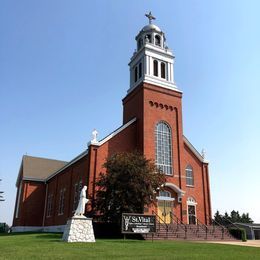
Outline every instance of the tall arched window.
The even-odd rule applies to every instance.
[[[155,130],[155,142],[156,152],[155,150],[156,158],[156,164],[161,171],[167,175],[171,175],[172,173],[172,143],[171,130],[169,126],[164,122],[160,122],[156,125]]]
[[[153,68],[154,76],[158,76],[158,62],[159,61],[155,60],[153,62]]]
[[[185,170],[186,174],[186,185],[190,186],[194,186],[194,180],[193,167],[192,169],[191,165],[188,165]]]
[[[166,73],[165,68],[165,63],[163,62],[161,62],[161,78],[165,78],[164,79],[166,78],[166,74],[165,71]]]

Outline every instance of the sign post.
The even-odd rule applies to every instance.
[[[122,216],[122,220],[121,231],[124,235],[127,234],[147,234],[151,233],[153,237],[154,232],[155,234],[156,232],[156,217],[153,215],[149,215],[130,213],[123,213]]]

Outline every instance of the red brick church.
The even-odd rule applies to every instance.
[[[13,226],[14,231],[44,230],[49,231],[62,231],[68,218],[72,217],[78,202],[79,192],[84,184],[88,186],[87,195],[90,199],[96,196],[96,182],[99,177],[100,172],[104,172],[103,164],[106,158],[116,152],[125,152],[139,150],[148,158],[154,160],[157,166],[163,171],[167,178],[165,185],[158,192],[156,205],[144,209],[144,213],[151,214],[154,210],[161,222],[170,223],[172,214],[184,223],[191,224],[202,223],[206,225],[211,217],[211,207],[208,165],[203,153],[199,153],[183,134],[182,113],[182,93],[175,84],[174,77],[174,54],[166,45],[164,32],[152,22],[153,17],[148,14],[149,24],[143,27],[135,38],[137,46],[135,51],[129,62],[130,74],[130,84],[126,94],[122,101],[123,105],[123,121],[121,126],[101,140],[96,139],[97,132],[93,132],[93,139],[89,142],[88,149],[84,151],[75,158],[68,162],[29,156],[23,156],[16,184],[17,188],[16,202],[14,211]],[[86,215],[92,212],[92,201],[87,206]]]

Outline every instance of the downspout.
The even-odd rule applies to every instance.
[[[175,106],[176,119],[177,136],[177,140],[178,154],[178,160],[179,176],[179,188],[182,189],[181,176],[181,168],[180,151],[180,142],[179,137],[180,139],[179,132],[179,125],[178,114],[178,110]],[[183,221],[182,206],[182,201],[180,204],[180,215],[181,221]]]
[[[95,198],[96,190],[95,192],[96,184],[96,172],[97,168],[96,170],[97,166],[97,148],[95,148],[93,149],[95,153],[95,157],[93,158],[95,158],[94,165],[94,172],[93,185],[93,189],[92,187],[93,191],[93,195],[92,206],[92,211],[95,210]]]
[[[207,187],[208,203],[209,210],[208,214],[209,212],[210,219],[212,219],[211,203],[210,188],[209,173],[208,168],[208,164],[206,167],[206,173]]]
[[[204,174],[205,176],[204,165],[202,161],[202,180],[203,190],[203,194],[204,210],[204,220],[206,225],[207,223],[207,219],[206,214],[207,216],[206,212],[207,214],[206,201],[205,186],[205,178]]]
[[[46,186],[46,190],[45,199],[44,211],[42,225],[43,227],[45,224],[46,212],[47,202],[48,188],[48,183],[45,182]]]

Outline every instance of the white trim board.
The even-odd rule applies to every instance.
[[[183,134],[183,138],[184,142],[194,154],[202,163],[210,163],[202,157],[202,156],[196,149]]]
[[[65,226],[66,225],[58,225],[54,226],[21,226],[15,226],[11,228],[12,232],[47,232],[60,233],[64,232]]]
[[[104,138],[100,141],[94,144],[94,145],[99,146],[103,145],[105,143],[125,129],[137,120],[138,119],[134,118],[132,119],[125,124],[120,127],[114,131],[106,137]]]

